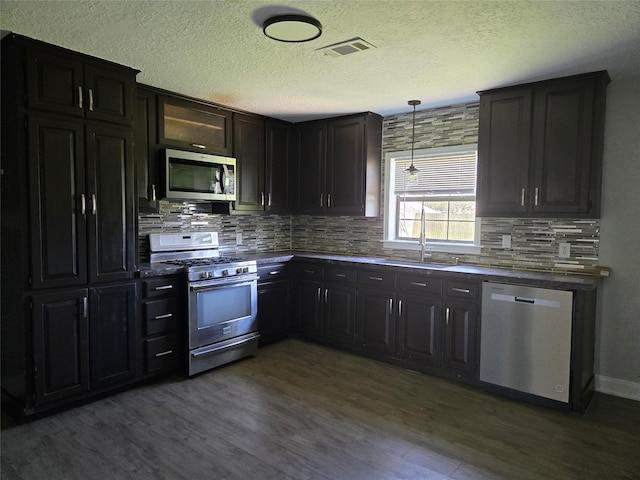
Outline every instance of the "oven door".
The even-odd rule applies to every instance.
[[[239,277],[221,280],[222,279],[194,282],[189,283],[189,349],[201,347],[249,333],[257,331],[257,275]]]

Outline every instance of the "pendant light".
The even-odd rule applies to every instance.
[[[414,165],[414,155],[415,133],[415,118],[416,106],[421,104],[421,100],[411,100],[407,103],[413,107],[412,135],[411,150],[411,165],[403,171],[408,174],[408,181],[413,182],[417,180],[417,176],[418,170]]]

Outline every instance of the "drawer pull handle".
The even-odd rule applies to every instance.
[[[156,320],[170,318],[174,315],[172,313],[168,313],[166,314],[158,315],[153,318]]]
[[[156,358],[161,357],[172,354],[173,352],[173,350],[167,350],[167,351],[156,353],[155,356]]]
[[[159,290],[171,290],[173,287],[173,285],[162,285],[164,286],[159,286],[154,288],[154,290],[158,291]]]
[[[271,271],[270,270],[269,275],[276,275],[280,273],[280,271]]]
[[[384,279],[381,277],[376,277],[370,276],[368,277],[370,280],[381,281]]]
[[[342,278],[346,278],[346,274],[338,273],[337,272],[336,276]]]
[[[427,287],[427,283],[415,282],[411,282],[411,285],[422,287]]]
[[[452,290],[453,291],[461,293],[467,293],[467,294],[471,293],[470,289],[459,288],[453,287]]]

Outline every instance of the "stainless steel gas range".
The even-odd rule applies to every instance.
[[[259,335],[257,328],[257,266],[255,261],[220,255],[217,232],[154,233],[149,235],[151,263],[168,263],[184,267],[187,275],[188,333],[188,372],[190,376],[253,354],[257,351]]]

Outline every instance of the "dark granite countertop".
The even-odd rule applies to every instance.
[[[375,257],[303,252],[263,252],[252,254],[242,254],[243,258],[254,260],[260,265],[285,262],[295,259],[322,260],[329,263],[355,266],[366,266],[371,269],[388,268],[407,273],[437,273],[444,278],[449,277],[466,277],[470,279],[477,280],[528,285],[546,288],[581,290],[590,290],[597,287],[601,280],[601,276],[566,274],[559,272],[545,272],[489,267],[473,265],[452,265]],[[142,278],[174,274],[184,272],[184,268],[178,266],[144,263],[140,265],[139,274]]]

